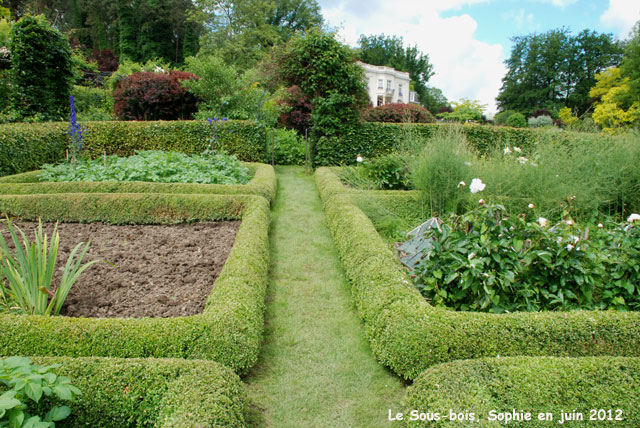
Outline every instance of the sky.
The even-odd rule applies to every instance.
[[[640,0],[396,0],[318,0],[325,20],[329,26],[338,29],[338,37],[350,46],[356,47],[360,35],[384,34],[403,37],[405,45],[417,45],[418,49],[429,56],[435,74],[429,81],[429,85],[440,88],[449,100],[457,101],[463,98],[478,100],[487,105],[487,112],[490,117],[497,110],[495,99],[501,86],[501,80],[507,71],[503,61],[509,57],[512,44],[510,39],[514,36],[545,32],[552,29],[568,27],[574,35],[585,29],[611,33],[618,39],[626,39],[635,22],[640,20]]]

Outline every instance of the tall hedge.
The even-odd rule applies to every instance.
[[[85,122],[83,153],[94,158],[104,154],[125,156],[132,155],[137,150],[172,150],[184,152],[189,154],[201,152],[211,144],[213,148],[235,154],[240,160],[252,162],[265,162],[267,149],[265,128],[258,123],[246,121],[225,121],[210,125],[206,122],[185,121],[151,122]],[[65,159],[65,150],[68,145],[67,123],[60,122],[33,124],[14,124],[0,125],[0,176],[14,174],[38,169],[45,163],[59,162]]]
[[[373,157],[389,153],[395,149],[407,138],[428,138],[433,135],[434,131],[443,127],[460,127],[466,136],[469,142],[481,155],[508,146],[517,146],[525,150],[532,150],[540,139],[551,139],[558,142],[568,144],[604,139],[609,137],[596,134],[577,133],[558,130],[546,130],[522,128],[497,127],[473,124],[460,125],[443,123],[423,124],[371,123],[364,122],[349,132],[333,139],[321,138],[315,141],[314,152],[314,163],[319,166],[326,166],[346,164],[355,164],[358,153],[364,157]]]
[[[25,117],[38,116],[42,119],[48,120],[63,119],[69,110],[69,97],[73,78],[71,54],[71,49],[65,36],[57,30],[51,27],[44,16],[38,16],[26,15],[14,25],[11,32],[10,45],[14,91],[12,103],[14,109],[21,115]]]

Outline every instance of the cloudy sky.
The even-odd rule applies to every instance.
[[[339,29],[339,37],[349,45],[356,46],[360,35],[382,34],[402,36],[406,44],[417,45],[420,50],[428,55],[436,73],[429,82],[433,86],[441,88],[449,100],[458,100],[462,97],[479,100],[488,106],[488,113],[496,112],[495,99],[501,86],[501,80],[506,71],[504,61],[510,54],[511,45],[510,37],[545,31],[566,26],[575,34],[586,28],[602,32],[609,32],[622,39],[626,38],[634,23],[640,19],[640,0],[384,0],[319,0],[324,18],[330,26]]]

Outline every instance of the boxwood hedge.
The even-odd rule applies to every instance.
[[[208,147],[210,140],[214,139],[213,148],[226,151],[237,156],[240,160],[252,162],[265,162],[267,152],[265,127],[257,123],[246,121],[225,121],[210,125],[206,122],[182,121],[108,121],[81,123],[87,128],[83,134],[83,152],[93,158],[106,154],[110,155],[129,156],[137,150],[170,150],[184,152],[188,154],[201,152]],[[24,123],[0,125],[0,176],[14,174],[38,169],[45,163],[56,163],[64,159],[69,140],[67,133],[69,123],[63,122],[30,124]]]
[[[233,247],[208,299],[203,313],[194,316],[163,319],[156,318],[130,319],[112,318],[108,319],[7,315],[0,316],[0,355],[87,356],[180,358],[213,360],[232,368],[238,373],[244,373],[256,362],[262,338],[264,307],[269,258],[268,249],[269,203],[264,197],[256,196],[145,194],[86,194],[0,195],[0,213],[24,219],[40,218],[44,221],[93,222],[150,224],[242,219]]]
[[[275,198],[276,186],[276,177],[273,167],[265,164],[247,163],[247,165],[254,174],[252,180],[245,185],[204,184],[194,183],[162,183],[140,182],[118,182],[114,181],[96,182],[40,182],[38,177],[41,171],[37,170],[8,176],[0,177],[0,194],[38,194],[61,193],[165,193],[188,194],[254,194],[262,196],[271,201]]]
[[[404,412],[406,426],[417,427],[448,427],[471,426],[483,428],[511,426],[536,428],[555,426],[569,426],[592,427],[612,426],[633,428],[640,425],[640,358],[604,357],[564,358],[542,357],[511,357],[457,361],[435,366],[422,373],[409,388]],[[478,422],[443,419],[436,421],[411,421],[411,410],[425,413],[430,412],[448,416],[452,413],[473,413]],[[514,410],[518,413],[531,413],[531,419],[507,423],[495,420],[497,413],[509,413]],[[574,412],[583,414],[584,420],[559,424],[563,412],[568,413]],[[538,420],[539,413],[551,413],[554,421]],[[616,416],[620,416],[624,420],[616,421]],[[608,420],[609,414],[615,420]]]
[[[171,359],[121,359],[88,357],[80,358],[58,357],[36,357],[31,360],[40,365],[61,364],[54,370],[57,374],[70,377],[73,383],[83,394],[70,404],[73,413],[59,425],[67,427],[126,427],[191,428],[195,427],[212,428],[246,427],[245,416],[247,405],[246,392],[239,378],[232,370],[214,362]]]
[[[322,197],[328,224],[345,271],[352,284],[353,298],[364,324],[373,351],[379,361],[406,379],[413,379],[431,365],[459,359],[500,356],[640,356],[640,312],[588,311],[496,314],[451,311],[430,306],[412,284],[391,250],[378,234],[368,217],[356,206],[350,193],[345,191],[337,176],[329,168],[319,168],[316,173],[316,181]]]

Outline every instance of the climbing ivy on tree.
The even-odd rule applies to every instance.
[[[12,78],[14,89],[12,100],[12,106],[17,113],[24,117],[36,117],[43,120],[63,120],[69,112],[69,98],[72,82],[74,78],[72,67],[72,52],[67,40],[59,31],[52,28],[43,16],[24,15],[13,27],[11,32],[10,47],[12,66]]]

